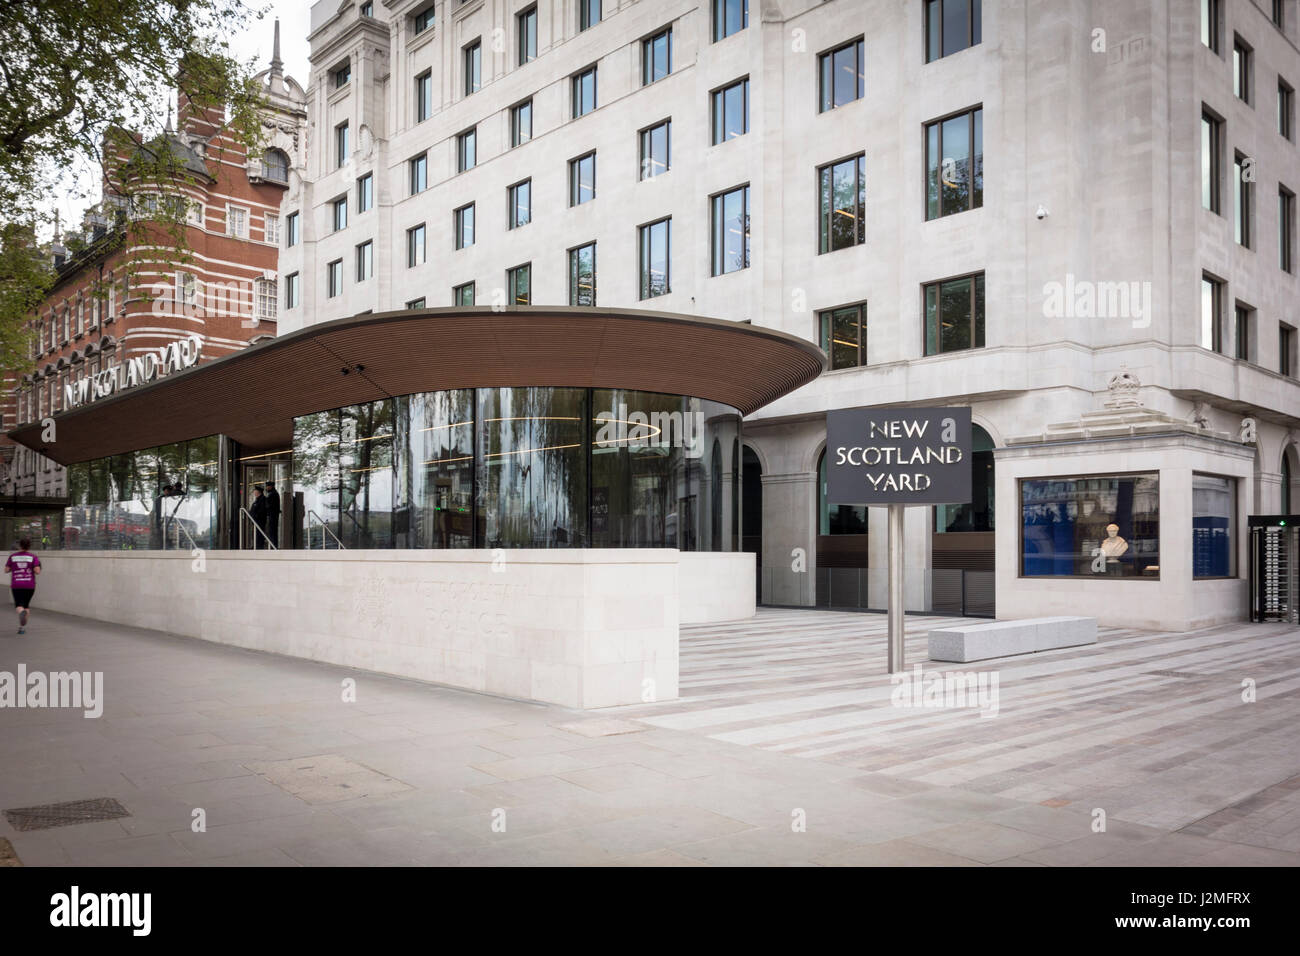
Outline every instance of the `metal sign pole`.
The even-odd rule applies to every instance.
[[[888,673],[901,673],[904,669],[904,504],[889,504],[888,509]]]

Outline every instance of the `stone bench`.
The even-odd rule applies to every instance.
[[[1087,617],[1061,616],[955,625],[932,630],[929,634],[929,658],[934,661],[967,662],[1018,655],[1059,648],[1097,643],[1097,619]]]

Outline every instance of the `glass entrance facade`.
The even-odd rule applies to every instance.
[[[453,389],[405,396],[298,417],[294,429],[294,491],[302,494],[304,523],[323,526],[346,548],[491,548],[666,547],[684,550],[731,550],[730,539],[706,517],[734,504],[712,500],[734,486],[714,473],[721,465],[704,450],[739,440],[741,415],[733,408],[700,399],[627,390],[544,387]],[[301,540],[333,540],[318,530],[309,538],[304,528]]]

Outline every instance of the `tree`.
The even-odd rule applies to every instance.
[[[225,139],[250,151],[258,148],[260,98],[252,67],[231,55],[230,38],[245,29],[250,12],[237,0],[0,0],[0,203],[0,366],[19,369],[27,362],[24,327],[31,308],[40,302],[56,277],[40,253],[34,236],[48,225],[36,202],[53,194],[67,170],[90,164],[104,170],[105,200],[133,216],[112,218],[119,232],[146,231],[152,244],[172,248],[179,260],[185,258],[185,207],[173,202],[140,203],[144,197],[167,196],[197,175],[184,150],[172,149],[173,138],[168,130],[173,91],[194,109],[210,108],[225,121]]]

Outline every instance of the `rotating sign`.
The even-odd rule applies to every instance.
[[[828,411],[827,416],[827,502],[838,505],[945,504],[969,503],[972,495],[971,450],[971,415],[969,407],[945,408],[860,408]]]

